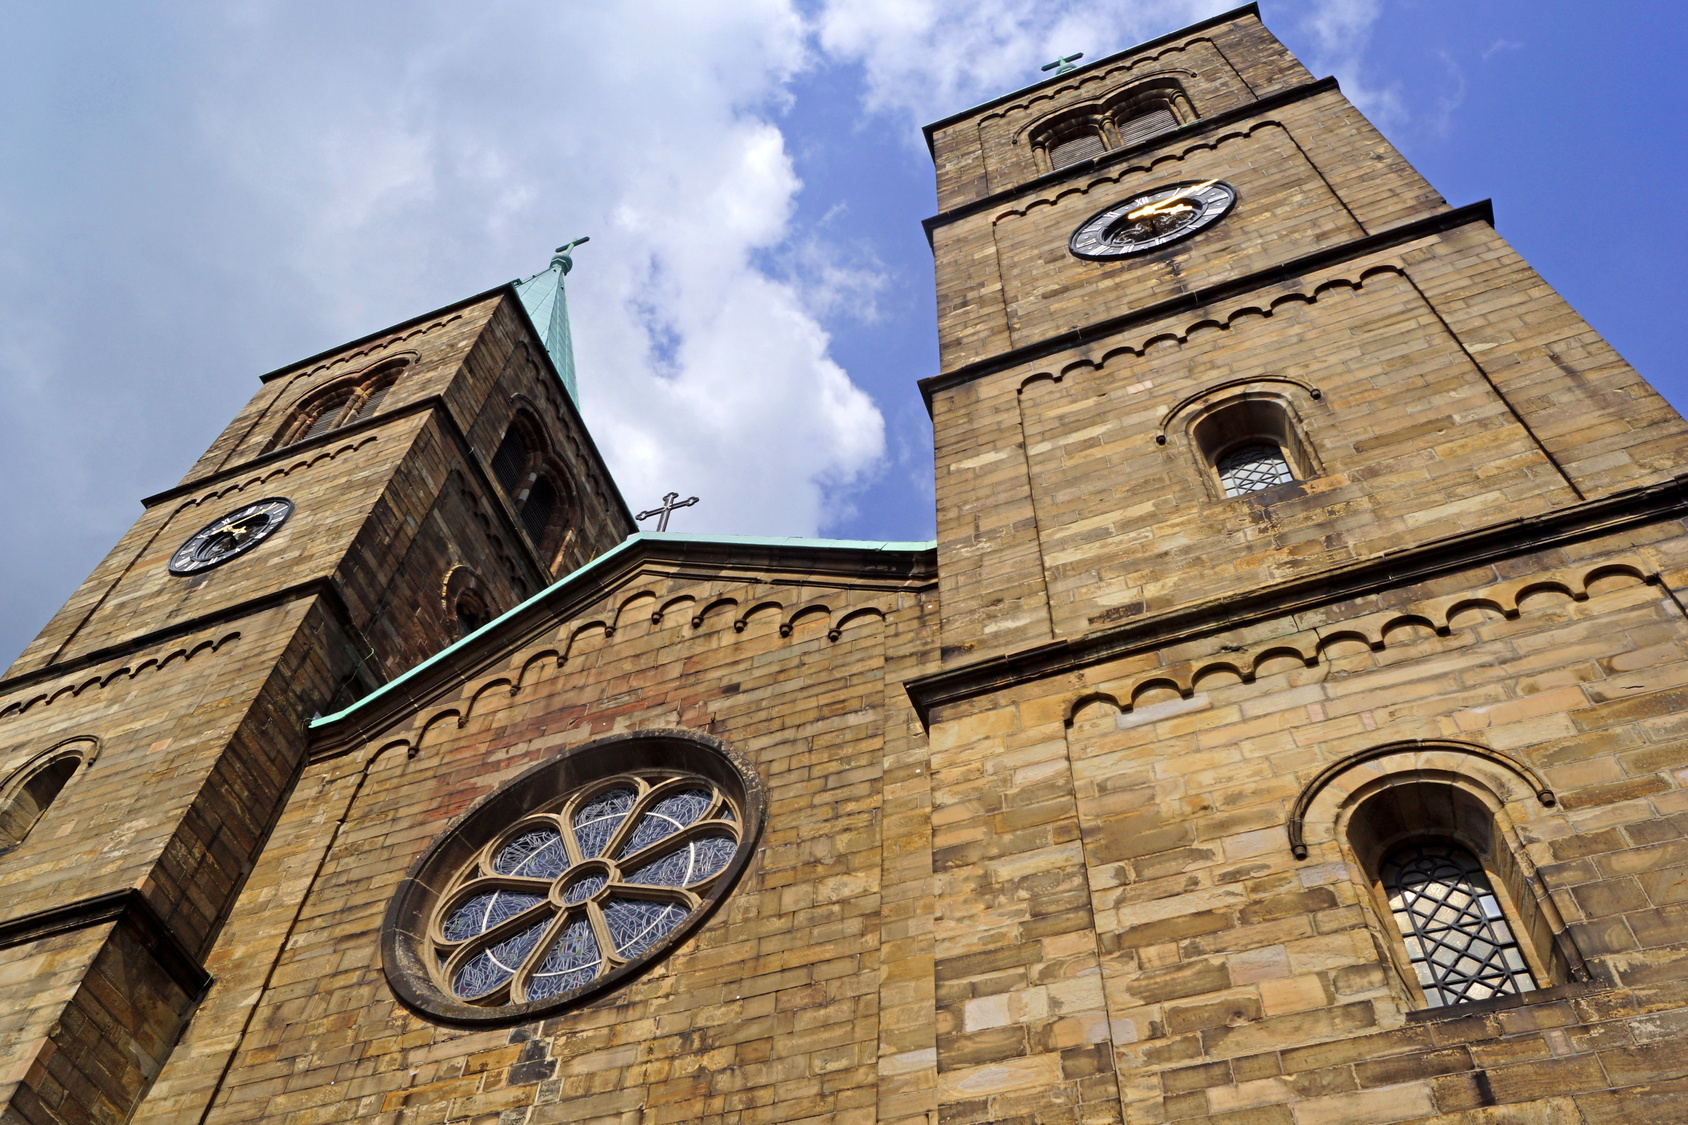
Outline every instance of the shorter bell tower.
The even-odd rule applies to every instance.
[[[177,486],[145,499],[143,514],[0,681],[0,983],[0,1116],[30,1121],[121,1120],[144,1093],[207,982],[201,963],[302,766],[309,720],[349,703],[622,541],[636,527],[577,411],[563,283],[573,244],[560,249],[547,270],[274,371]]]

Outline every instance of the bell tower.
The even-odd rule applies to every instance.
[[[623,540],[634,523],[580,419],[573,397],[561,278],[570,263],[566,247],[548,270],[275,371],[176,487],[145,499],[143,515],[0,680],[0,1060],[0,1115],[10,1122],[123,1120],[145,1091],[207,983],[201,963],[300,770],[311,716],[345,705]],[[536,330],[528,307],[544,309],[546,331]]]
[[[935,427],[942,667],[908,682],[932,738],[936,1118],[950,1122],[1033,1120],[1053,1105],[1082,1120],[1242,1120],[1412,1120],[1552,1095],[1527,1070],[1442,1072],[1417,1051],[1469,1014],[1473,1057],[1515,1049],[1497,1012],[1512,1005],[1598,1038],[1567,998],[1652,978],[1680,986],[1670,892],[1606,897],[1680,791],[1681,745],[1649,743],[1647,707],[1671,709],[1679,648],[1655,670],[1637,646],[1679,644],[1688,426],[1497,234],[1487,202],[1450,206],[1349,103],[1333,79],[1316,79],[1263,27],[1252,4],[929,125],[940,209],[926,224],[936,263],[941,370],[921,383]],[[1482,900],[1488,913],[1445,931],[1414,913],[1412,888],[1433,886],[1439,902]],[[1375,1077],[1359,1062],[1330,1088],[1322,1065],[1390,1056]]]

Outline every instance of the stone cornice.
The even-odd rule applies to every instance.
[[[903,685],[924,723],[937,708],[1173,644],[1232,631],[1253,622],[1302,612],[1519,555],[1598,537],[1642,525],[1688,515],[1688,473],[1663,483],[1635,488],[1528,517],[1392,551],[1238,594],[1216,597],[1078,636],[912,678]]]
[[[935,395],[987,375],[1105,338],[1135,326],[1182,312],[1193,312],[1213,303],[1425,237],[1479,222],[1493,226],[1493,209],[1488,199],[1437,213],[1216,284],[1193,290],[1133,311],[1061,332],[920,380],[919,386],[930,415]]]
[[[213,980],[199,961],[156,911],[143,893],[136,888],[126,888],[0,921],[0,949],[30,943],[112,922],[128,927],[143,947],[147,948],[167,974],[193,999],[203,996]]]
[[[1195,139],[1235,123],[1324,92],[1339,90],[1339,84],[1333,76],[1301,84],[1158,134],[1142,142],[1112,150],[981,197],[921,220],[930,247],[937,228],[985,210],[1011,202],[1023,196],[1038,193],[1068,180],[1128,161],[1152,150]]]

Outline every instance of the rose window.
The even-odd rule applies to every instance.
[[[697,926],[742,869],[759,820],[759,803],[738,770],[640,769],[583,779],[579,753],[495,794],[425,856],[419,872],[406,881],[389,915],[388,966],[396,990],[417,1007],[469,1022],[565,1005],[631,974]],[[689,755],[697,760],[703,747],[692,745]]]

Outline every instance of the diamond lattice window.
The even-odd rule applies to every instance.
[[[1417,977],[1431,1006],[1444,1006],[1532,990],[1537,987],[1484,871],[1470,850],[1450,844],[1415,844],[1394,851],[1382,866],[1382,884]]]
[[[1280,448],[1276,444],[1256,443],[1233,450],[1220,458],[1217,467],[1226,497],[1232,497],[1247,494],[1280,484],[1292,482],[1295,478]]]

